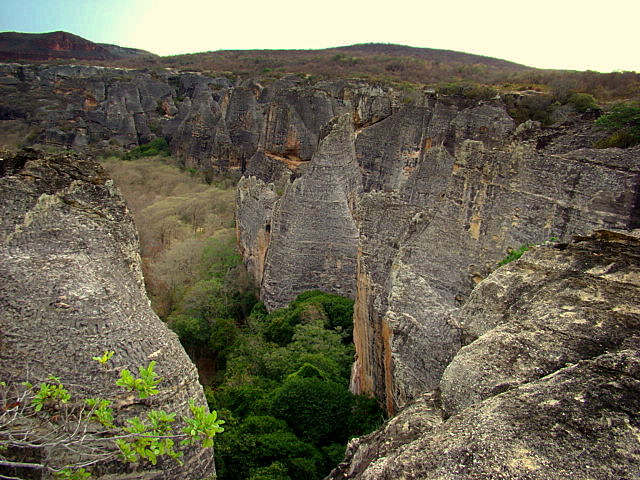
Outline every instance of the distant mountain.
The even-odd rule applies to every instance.
[[[331,48],[323,51],[330,51],[342,52],[351,55],[358,55],[371,56],[382,55],[404,57],[411,57],[429,61],[452,62],[469,65],[482,64],[492,67],[517,70],[530,68],[520,64],[500,59],[456,51],[428,48],[420,48],[393,44],[371,43]]]
[[[152,54],[143,50],[121,47],[114,45],[95,43],[73,34],[61,31],[46,33],[40,33],[0,32],[0,61],[45,61],[61,59],[96,60],[117,60]]]
[[[156,64],[181,70],[219,72],[232,72],[239,75],[270,75],[278,77],[288,73],[304,74],[320,78],[359,78],[382,82],[393,81],[427,84],[465,80],[486,84],[506,81],[516,75],[524,75],[536,69],[506,60],[454,51],[428,48],[419,48],[393,44],[369,43],[314,50],[224,50],[172,56],[157,57]],[[142,61],[133,59],[127,62],[129,66],[142,68],[148,66]]]

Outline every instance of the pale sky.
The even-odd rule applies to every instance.
[[[640,0],[537,0],[533,1],[501,0],[424,0],[404,1],[316,0],[312,2],[281,0],[0,0],[0,31],[43,32],[62,30],[77,34],[91,41],[144,49],[160,55],[165,55],[229,49],[316,49],[361,43],[378,42],[453,50],[495,57],[539,68],[609,71],[623,70],[640,71]]]

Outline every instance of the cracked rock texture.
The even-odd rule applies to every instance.
[[[292,75],[277,80],[249,79],[231,81],[224,77],[213,78],[198,73],[180,73],[169,70],[138,70],[76,65],[65,66],[0,64],[0,120],[20,121],[33,132],[30,142],[92,152],[121,152],[161,136],[168,140],[172,155],[188,168],[196,168],[207,175],[240,173],[246,170],[250,159],[258,152],[296,164],[309,161],[316,150],[322,126],[340,114],[351,113],[359,126],[371,124],[391,114],[393,95],[386,89],[371,86],[361,81],[325,81],[313,83],[303,77]]]
[[[393,413],[422,392],[437,388],[444,370],[464,341],[457,318],[459,309],[475,286],[491,272],[508,250],[526,243],[541,243],[553,237],[563,240],[601,228],[633,228],[638,226],[639,148],[598,150],[584,147],[599,137],[590,120],[576,116],[560,126],[542,128],[533,121],[517,128],[501,100],[483,101],[425,93],[406,106],[386,92],[390,107],[380,100],[383,94],[372,88],[357,106],[351,102],[353,127],[344,118],[344,136],[320,140],[316,155],[331,142],[331,154],[350,170],[348,183],[341,169],[329,174],[318,169],[316,156],[309,162],[294,162],[289,158],[257,153],[251,159],[239,188],[237,219],[239,244],[261,290],[261,298],[270,309],[283,306],[305,289],[320,288],[355,298],[354,333],[357,354],[351,384],[353,392],[374,394]],[[335,244],[352,245],[336,257]],[[379,114],[367,113],[367,105],[376,105]],[[358,239],[353,242],[354,226]]]
[[[0,378],[9,384],[27,380],[34,384],[46,380],[49,375],[57,375],[74,396],[107,398],[129,403],[121,387],[115,385],[120,370],[126,368],[135,371],[155,359],[157,373],[163,378],[158,395],[152,397],[152,406],[180,415],[189,413],[188,401],[192,398],[199,404],[206,404],[196,369],[182,348],[177,338],[152,311],[144,289],[136,231],[123,199],[98,164],[72,155],[47,156],[31,149],[0,160],[0,355]],[[172,462],[148,473],[147,478],[205,478],[215,473],[212,449],[190,449],[185,452],[183,468]],[[116,351],[107,369],[102,369],[92,358],[107,350]],[[142,409],[139,401],[123,407],[123,415],[136,414]]]
[[[640,294],[640,235],[636,232],[600,231],[589,237],[578,237],[571,243],[537,248],[525,254],[521,259],[497,270],[476,287],[461,312],[462,329],[469,343],[456,354],[440,382],[441,398],[434,393],[420,395],[378,431],[350,442],[345,459],[327,479],[511,479],[542,480],[574,478],[599,480],[640,478],[640,311],[637,306]]]

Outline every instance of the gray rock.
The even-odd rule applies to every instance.
[[[355,267],[358,233],[353,216],[357,196],[360,190],[360,177],[354,151],[351,115],[343,115],[335,119],[323,128],[320,142],[306,173],[288,184],[281,198],[275,206],[271,223],[271,237],[266,257],[261,296],[269,309],[282,307],[299,293],[315,288],[351,297],[355,297]]]
[[[196,371],[177,338],[152,311],[144,289],[136,231],[123,199],[98,164],[73,156],[47,157],[37,151],[27,151],[1,161],[0,192],[0,278],[0,378],[9,383],[28,381],[36,384],[51,375],[58,376],[74,396],[107,398],[123,403],[121,413],[125,415],[140,411],[142,401],[127,401],[128,394],[115,384],[120,369],[125,368],[135,371],[155,359],[158,373],[163,378],[158,395],[153,397],[151,405],[179,415],[189,413],[188,401],[192,398],[199,404],[206,404]],[[149,474],[149,478],[203,478],[215,473],[211,448],[185,450],[184,467],[169,462]],[[107,369],[102,369],[92,358],[107,350],[116,351]],[[114,472],[125,471],[122,466],[111,465]]]
[[[479,338],[460,350],[445,371],[440,384],[443,404],[448,413],[455,413],[498,393],[545,376],[567,365],[620,349],[627,339],[637,334],[640,324],[639,310],[635,307],[640,301],[640,241],[637,237],[603,231],[593,237],[581,238],[571,244],[536,248],[526,253],[520,261],[506,265],[487,278],[477,287],[461,312],[460,321],[467,335]]]
[[[392,310],[397,314],[409,313],[421,325],[440,325],[434,330],[439,337],[447,328],[454,339],[455,324],[447,314],[438,322],[438,308],[424,308],[423,304],[447,305],[451,308],[461,304],[476,284],[491,272],[508,249],[532,242],[543,242],[552,237],[567,239],[573,234],[583,234],[596,228],[625,228],[636,223],[635,191],[637,187],[637,150],[615,151],[580,150],[561,155],[549,155],[522,144],[515,146],[512,151],[488,149],[481,142],[467,140],[459,146],[445,188],[435,202],[426,208],[423,222],[408,235],[398,228],[397,252],[386,278],[382,275],[381,288],[368,289],[378,295],[372,301],[358,295],[361,301],[381,308],[365,319],[357,313],[353,320],[366,326],[384,319],[389,306],[388,298],[393,290],[406,292],[405,298],[396,298],[400,306]],[[414,375],[416,389],[420,385],[435,388],[447,363],[434,360],[451,358],[459,346],[455,341],[442,343],[437,349],[427,349],[419,362],[409,352],[425,352],[420,344],[424,337],[411,336],[403,350],[408,353],[404,359],[396,352],[391,370],[409,370]],[[369,366],[358,366],[364,359],[384,357],[384,353],[361,355],[359,348],[354,372],[369,371],[374,384],[381,383],[371,391],[388,405],[390,400],[379,392],[395,392],[400,388],[407,389],[405,379],[396,381],[401,387],[386,384],[395,379],[379,361]],[[411,272],[410,278],[420,278],[422,282],[411,281],[404,286],[393,283],[403,278],[394,275],[394,269]],[[370,242],[373,235],[361,238],[361,242]],[[422,285],[429,288],[415,290],[413,285]],[[424,355],[433,356],[433,361],[424,359]],[[375,211],[376,205],[369,205],[369,211]],[[426,371],[418,365],[431,365]],[[427,199],[437,197],[432,194],[421,198]],[[376,269],[365,266],[360,271]],[[446,180],[433,180],[445,185]]]
[[[486,331],[479,338],[458,352],[441,380],[443,409],[436,394],[419,396],[379,430],[350,443],[344,460],[327,479],[522,479],[640,479],[640,349],[638,296],[640,292],[640,237],[633,233],[601,231],[590,237],[581,237],[569,245],[538,248],[518,261],[502,268],[478,285],[462,310],[465,328],[474,323],[475,332]]]

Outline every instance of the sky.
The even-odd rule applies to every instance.
[[[640,0],[611,0],[595,2],[591,0],[538,0],[526,2],[515,0],[386,0],[321,0],[312,2],[284,0],[0,0],[0,30],[36,33],[63,30],[96,42],[144,49],[160,55],[168,55],[232,49],[315,49],[374,42],[453,50],[499,58],[539,68],[601,71],[640,71]]]

